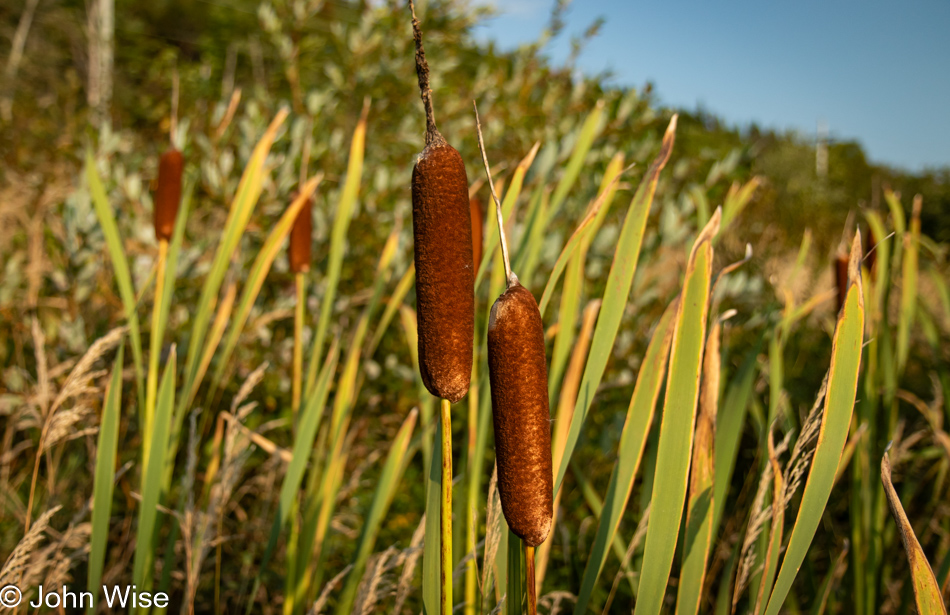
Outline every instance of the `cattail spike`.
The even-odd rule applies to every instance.
[[[548,389],[543,326],[537,303],[531,292],[516,281],[500,296],[491,309],[488,328],[488,357],[499,493],[504,515],[512,531],[531,547],[539,545],[548,537],[553,517],[553,479]]]
[[[295,220],[290,233],[289,255],[290,269],[294,274],[308,272],[310,268],[312,237],[312,207],[313,201],[311,196],[300,210]],[[297,197],[296,193],[290,198],[293,202]]]
[[[413,17],[417,70],[427,117],[426,145],[418,158],[412,174],[412,188],[414,251],[416,274],[419,361],[422,380],[428,390],[434,395],[453,402],[460,400],[468,391],[473,363],[474,323],[474,271],[471,208],[468,193],[468,181],[464,163],[458,151],[446,142],[436,129],[428,80],[428,69],[422,47],[421,32],[410,1]]]
[[[173,232],[180,202],[183,166],[183,155],[178,149],[169,149],[160,156],[157,186],[154,199],[153,220],[156,237],[160,242],[169,240]]]

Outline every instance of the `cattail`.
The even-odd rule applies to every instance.
[[[290,233],[289,258],[291,270],[294,274],[308,272],[310,268],[312,235],[312,199],[311,197],[299,212],[295,220]],[[292,202],[297,197],[296,193],[291,197]]]
[[[538,306],[531,292],[521,285],[516,278],[507,290],[500,296],[491,309],[488,328],[488,357],[498,477],[498,488],[504,514],[510,529],[531,548],[545,541],[550,529],[553,515],[553,481],[547,374],[543,326]]]
[[[429,86],[429,73],[422,44],[418,20],[413,16],[413,27],[416,46],[416,67],[426,114],[426,146],[419,156],[412,175],[413,222],[418,324],[418,350],[421,376],[426,388],[434,395],[455,403],[464,396],[469,387],[473,358],[474,320],[474,275],[472,229],[466,170],[460,154],[447,143],[436,127]]]
[[[470,201],[473,251],[473,260],[475,268],[474,274],[477,275],[482,257],[483,245],[483,234],[484,214],[481,202],[477,197],[472,197]]]
[[[156,237],[160,241],[167,241],[171,238],[174,228],[181,195],[181,187],[183,164],[183,155],[179,150],[172,148],[163,153],[160,159],[157,186],[154,199],[153,219]]]
[[[838,311],[840,312],[845,302],[846,295],[848,290],[848,273],[849,259],[847,254],[840,253],[836,256],[835,265],[835,271],[837,291],[837,301]]]
[[[876,262],[876,247],[878,240],[872,226],[867,228],[867,235],[869,239],[866,245],[864,255],[864,262],[869,272],[873,272]]]

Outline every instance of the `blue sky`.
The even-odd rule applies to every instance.
[[[641,87],[650,80],[663,104],[694,110],[699,104],[732,124],[745,125],[753,121],[765,127],[796,130],[814,136],[818,122],[826,123],[833,138],[860,141],[872,161],[913,170],[950,164],[950,0],[912,0],[905,2],[870,0],[802,0],[779,2],[768,0],[671,0],[663,3],[634,0],[575,0],[567,10],[565,31],[546,50],[555,62],[562,62],[569,55],[571,35],[581,34],[596,17],[607,18],[601,32],[583,51],[577,67],[589,75],[610,69],[615,84]],[[482,41],[493,39],[505,50],[535,40],[548,22],[553,0],[475,0],[480,4],[494,4],[499,14],[478,27],[475,35]]]

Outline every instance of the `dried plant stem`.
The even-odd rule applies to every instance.
[[[414,3],[410,0],[409,4],[412,16],[412,25],[416,51],[415,60],[419,87],[426,115],[426,131],[425,142],[427,146],[442,139],[436,125],[432,100],[432,92],[429,81],[430,74],[423,45],[420,24],[415,14]]]
[[[449,400],[441,399],[441,440],[442,453],[441,476],[441,504],[440,519],[441,541],[440,555],[441,563],[441,615],[451,615],[453,610],[452,592],[453,588],[452,517],[452,447],[451,406]]]
[[[502,207],[494,186],[484,144],[477,108],[477,104],[473,101],[473,105],[475,112],[476,126],[479,146],[489,185],[492,198],[495,204],[496,214],[499,230],[500,242],[503,258],[505,270],[507,287],[511,287],[513,283],[517,281],[517,277],[511,270],[510,260],[502,212]]]
[[[158,246],[158,257],[156,267],[156,282],[150,334],[149,361],[146,388],[145,424],[143,434],[150,434],[155,410],[157,391],[159,362],[161,347],[161,336],[160,327],[161,309],[164,299],[164,284],[168,246],[167,239],[160,239]],[[147,466],[150,438],[146,437],[143,441],[143,468]]]
[[[301,392],[303,361],[303,353],[302,342],[304,313],[306,293],[306,275],[303,271],[295,274],[296,296],[294,331],[292,388],[292,409],[294,426],[296,423],[301,401]]]
[[[525,544],[526,580],[528,611],[529,615],[537,615],[537,598],[535,576],[535,547]]]

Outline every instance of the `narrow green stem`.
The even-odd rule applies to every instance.
[[[296,425],[298,412],[300,407],[301,399],[303,356],[302,339],[306,289],[306,273],[298,272],[295,277],[296,297],[294,331],[292,390],[292,410],[294,426]]]
[[[452,546],[452,438],[450,401],[441,399],[441,415],[442,437],[441,448],[442,452],[441,497],[441,513],[440,517],[441,543],[440,555],[441,563],[441,615],[451,615],[453,608],[452,592],[453,588],[452,575],[452,565],[453,561]]]
[[[466,522],[466,554],[473,555],[466,568],[464,589],[465,593],[465,615],[476,615],[477,568],[475,554],[476,546],[475,542],[477,532],[475,511],[477,507],[477,479],[473,478],[479,473],[479,465],[476,461],[478,424],[478,409],[479,401],[478,394],[477,361],[473,367],[469,398],[468,429],[467,468],[469,481],[465,512]]]
[[[151,428],[154,416],[157,395],[158,373],[162,337],[161,324],[161,314],[164,297],[164,283],[168,244],[167,240],[160,240],[158,258],[156,269],[155,293],[150,334],[149,361],[146,389],[146,398],[143,431],[143,472],[147,465]]]

